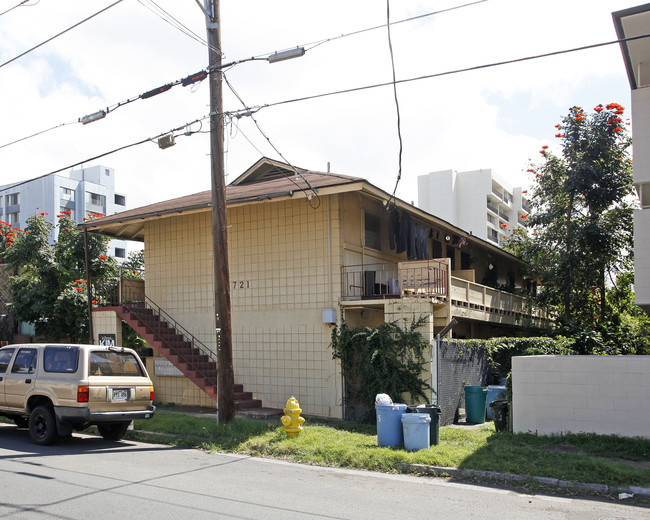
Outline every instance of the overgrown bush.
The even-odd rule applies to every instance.
[[[383,393],[390,395],[395,402],[403,402],[404,398],[428,400],[425,391],[431,388],[421,377],[425,365],[424,352],[430,350],[430,344],[417,329],[425,324],[427,317],[424,316],[412,322],[408,328],[402,328],[395,322],[382,323],[376,328],[349,327],[345,322],[339,327],[335,327],[332,333],[331,345],[334,359],[340,359],[346,383],[344,400],[348,409],[348,414],[359,418],[363,421],[370,422],[374,420],[374,402],[376,394]]]
[[[515,337],[504,337],[485,340],[452,340],[460,350],[483,349],[487,351],[489,365],[492,377],[496,380],[507,376],[512,369],[512,356],[537,355],[572,355],[577,353],[574,347],[575,339],[558,336],[554,338],[544,337],[519,338]]]

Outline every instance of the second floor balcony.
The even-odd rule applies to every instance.
[[[443,260],[428,260],[392,263],[384,263],[344,266],[342,270],[342,288],[341,299],[345,301],[366,299],[388,299],[415,296],[420,296],[446,299],[449,292],[449,268],[447,262]]]

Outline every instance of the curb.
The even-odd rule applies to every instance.
[[[602,484],[595,484],[561,480],[553,478],[530,476],[515,474],[511,474],[477,470],[403,463],[399,463],[395,466],[404,473],[422,473],[437,476],[449,476],[459,478],[477,477],[492,480],[508,480],[522,482],[535,482],[540,484],[562,488],[570,488],[606,494],[628,493],[637,496],[641,496],[650,497],[650,488],[631,486],[627,488],[614,487]]]

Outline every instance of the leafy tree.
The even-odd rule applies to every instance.
[[[531,214],[527,220],[529,232],[519,230],[513,233],[504,244],[506,250],[527,260],[530,265],[528,276],[541,281],[542,289],[538,297],[539,303],[553,305],[559,310],[559,323],[562,333],[577,333],[577,347],[580,352],[615,352],[611,345],[622,345],[613,337],[620,333],[621,314],[630,310],[615,305],[607,293],[615,282],[618,273],[630,271],[632,263],[633,240],[632,215],[634,207],[631,160],[628,151],[631,141],[622,118],[624,107],[613,102],[604,107],[599,104],[589,115],[580,107],[572,107],[557,129],[555,137],[561,140],[561,151],[557,156],[544,145],[540,151],[542,160],[527,170],[535,175],[531,201]]]
[[[68,338],[73,342],[89,341],[87,307],[88,284],[85,278],[85,256],[84,237],[67,211],[58,216],[58,232],[56,244],[48,243],[54,226],[45,219],[45,213],[27,218],[25,232],[14,231],[11,240],[6,240],[0,252],[0,263],[8,264],[13,273],[9,281],[11,296],[11,312],[16,320],[33,323],[37,334],[49,340]],[[103,236],[88,234],[89,270],[91,278],[110,276],[116,272],[115,260],[106,256],[107,242]]]
[[[144,257],[144,250],[129,252],[127,259],[120,265],[121,275],[126,278],[139,279],[144,279],[145,270]]]

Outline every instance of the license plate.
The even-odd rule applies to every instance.
[[[127,401],[129,396],[129,392],[128,389],[113,389],[112,394],[112,401],[114,402],[118,402]]]

